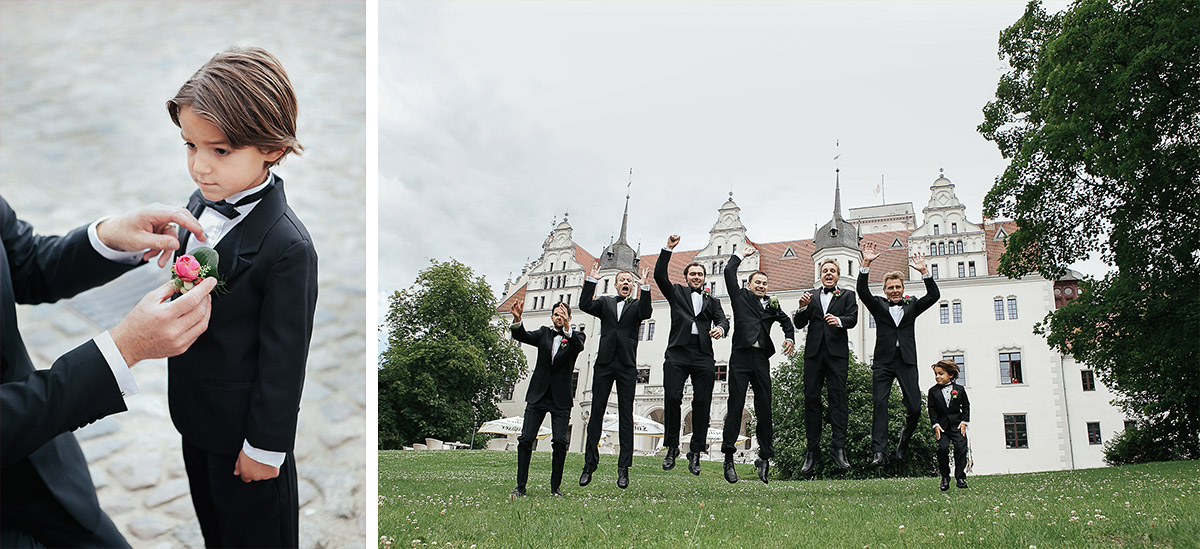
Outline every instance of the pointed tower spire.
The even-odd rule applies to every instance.
[[[834,218],[839,220],[843,219],[840,212],[841,208],[840,201],[840,168],[835,169],[835,195],[834,210],[833,212]]]
[[[630,196],[630,189],[632,181],[632,168],[630,168],[629,177],[629,182],[627,185],[627,194],[620,235],[618,242],[627,242],[628,209]]]
[[[630,246],[627,239],[628,219],[628,211],[630,195],[629,189],[632,183],[632,167],[629,173],[630,178],[627,187],[627,193],[620,234],[616,242],[611,242],[602,253],[599,259],[602,269],[614,269],[635,270],[638,262],[637,252]]]

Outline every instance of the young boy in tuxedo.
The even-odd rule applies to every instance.
[[[301,394],[317,296],[317,257],[309,233],[287,204],[282,179],[269,170],[290,153],[302,149],[295,136],[297,103],[287,74],[275,56],[259,48],[233,48],[216,55],[199,69],[166,104],[172,121],[179,127],[187,152],[187,169],[198,188],[186,206],[202,225],[210,245],[220,254],[217,275],[227,293],[213,300],[209,328],[183,355],[170,359],[168,395],[172,420],[182,436],[183,455],[194,506],[207,547],[296,547],[298,543],[297,479],[293,451]],[[182,253],[193,250],[201,244],[181,233]]]
[[[551,415],[552,437],[552,459],[551,496],[562,496],[560,488],[569,441],[568,434],[570,414],[573,399],[570,380],[578,354],[584,349],[585,333],[573,330],[570,324],[571,307],[562,301],[554,306],[552,316],[553,327],[543,327],[530,333],[522,325],[523,302],[518,301],[510,308],[515,320],[510,328],[513,340],[538,347],[537,361],[528,386],[522,432],[518,440],[518,470],[517,487],[512,491],[511,497],[525,497],[529,465],[539,429],[547,413]]]
[[[964,386],[953,382],[958,378],[959,370],[955,362],[943,359],[932,366],[937,384],[929,389],[928,394],[927,406],[937,441],[938,447],[936,452],[941,480],[940,490],[945,491],[949,489],[949,444],[953,442],[955,457],[955,475],[957,488],[967,488],[965,469],[967,449],[966,432],[970,417],[970,403]]]

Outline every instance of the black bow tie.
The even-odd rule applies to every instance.
[[[823,287],[822,289],[823,293],[832,293],[835,289],[831,287]]]
[[[889,301],[890,306],[895,307],[901,306],[904,305],[900,302],[891,302]]]
[[[274,181],[262,189],[231,204],[225,200],[213,201],[208,200],[201,196],[200,201],[204,206],[213,210],[231,220],[236,218],[242,215],[236,209],[236,207],[247,205],[262,199],[266,194],[272,190],[274,186]]]
[[[694,293],[701,293],[702,295],[703,289],[703,288],[693,288],[690,290]]]

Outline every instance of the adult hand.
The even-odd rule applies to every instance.
[[[783,344],[783,352],[789,355],[793,353],[794,347],[792,340],[785,340]]]
[[[142,360],[175,356],[183,353],[207,328],[211,312],[211,298],[209,294],[216,285],[216,279],[210,277],[205,279],[186,294],[173,301],[167,301],[176,292],[171,284],[167,283],[146,294],[133,309],[109,332],[125,361],[130,367]]]
[[[667,245],[667,249],[672,250],[674,249],[676,245],[680,242],[680,235],[672,235],[668,237]]]
[[[720,339],[724,334],[723,330],[719,327],[716,327],[710,330],[709,334],[712,339]]]
[[[880,255],[874,242],[866,241],[861,248],[863,259],[862,268],[869,268],[870,263],[877,259]]]
[[[592,279],[599,280],[600,276],[600,262],[595,262],[590,271],[588,276]]]
[[[747,239],[746,245],[740,253],[743,258],[747,258],[752,255],[758,251],[756,246]]]
[[[637,281],[639,286],[648,284],[649,277],[651,272],[649,267],[646,267],[641,270],[641,278]]]
[[[916,252],[911,257],[910,266],[923,274],[927,274],[928,269],[925,263],[925,255],[921,252]]]
[[[96,227],[97,235],[104,244],[112,249],[129,252],[148,249],[142,259],[148,260],[158,254],[158,267],[164,267],[170,259],[173,251],[179,248],[180,244],[176,234],[175,225],[182,226],[192,233],[199,241],[204,242],[206,238],[200,225],[194,216],[184,208],[172,207],[159,204],[154,204],[103,220]]]
[[[959,427],[961,435],[965,436],[967,431],[967,425],[962,423],[960,423]]]
[[[513,324],[520,324],[521,322],[524,305],[523,304],[523,300],[519,300],[514,302],[510,310],[514,317]]]
[[[839,320],[836,316],[827,313],[823,318],[829,325],[834,326],[839,326]]]
[[[940,439],[942,435],[942,429],[940,425],[934,425],[935,435],[935,440],[940,440]]]
[[[807,307],[811,302],[812,298],[812,294],[809,292],[804,292],[799,299],[799,304],[801,308]]]
[[[260,463],[247,456],[244,450],[241,450],[235,463],[234,475],[239,476],[244,483],[275,478],[279,475],[279,468]]]

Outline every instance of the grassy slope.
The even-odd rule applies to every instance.
[[[937,478],[783,482],[759,483],[751,465],[738,466],[741,482],[731,486],[722,479],[720,463],[704,462],[701,476],[688,474],[684,460],[670,473],[660,470],[661,457],[635,458],[628,490],[615,487],[615,456],[602,456],[601,467],[589,487],[577,486],[583,456],[569,454],[563,481],[564,498],[549,497],[550,453],[534,453],[526,499],[510,500],[508,496],[515,484],[516,453],[477,451],[380,451],[379,534],[395,547],[417,545],[504,547],[556,546],[561,547],[682,546],[721,547],[733,544],[751,546],[903,547],[928,545],[998,547],[1135,546],[1200,547],[1200,462],[1190,461],[1073,471],[969,477],[970,489],[939,492]]]

